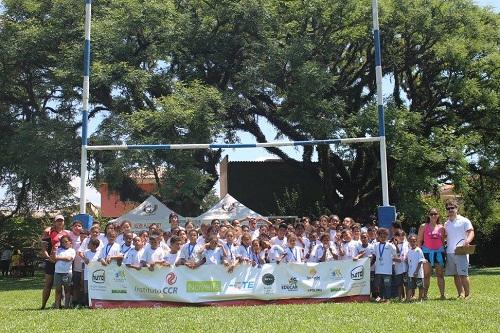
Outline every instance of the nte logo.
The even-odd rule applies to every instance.
[[[105,281],[105,271],[101,269],[93,272],[92,277],[92,281],[95,283],[104,283]]]
[[[359,280],[363,279],[364,275],[364,267],[361,265],[360,265],[351,270],[351,279],[354,280]]]

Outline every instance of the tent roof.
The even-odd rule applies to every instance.
[[[241,203],[229,194],[226,194],[219,202],[212,207],[206,212],[195,218],[197,220],[214,220],[212,219],[228,220],[241,219],[249,216],[258,217],[262,216]]]
[[[155,197],[151,195],[143,202],[138,206],[127,213],[117,218],[114,222],[121,222],[125,220],[132,222],[132,229],[136,230],[139,229],[147,229],[148,226],[154,223],[158,224],[160,228],[167,227],[170,214],[175,212],[162,203]],[[184,220],[185,218],[177,214],[180,220]]]

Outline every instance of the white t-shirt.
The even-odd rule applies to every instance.
[[[134,247],[132,243],[130,246],[128,246],[124,243],[123,242],[120,246],[120,253],[124,256]]]
[[[118,235],[116,239],[116,243],[120,244],[121,246],[124,242],[125,244],[124,235],[123,233],[122,233]],[[135,238],[137,235],[134,233],[132,233],[133,238]]]
[[[285,253],[284,262],[291,263],[301,263],[303,262],[302,251],[298,246],[296,246],[292,248],[288,247],[285,249]]]
[[[372,256],[374,252],[374,249],[373,244],[367,244],[367,246],[365,247],[363,247],[362,243],[359,243],[356,247],[355,252],[355,256],[357,256],[361,253],[364,252],[363,256],[361,257],[366,258],[368,258]]]
[[[326,249],[325,262],[327,262],[335,260],[334,256],[332,255],[338,255],[338,253],[335,247],[330,246],[327,250],[324,245],[321,243],[316,246],[316,247],[313,251],[313,255],[310,256],[315,260],[310,262],[320,262],[320,261],[324,254],[324,253]]]
[[[374,255],[376,256],[375,267],[375,274],[381,274],[392,275],[393,258],[397,257],[396,247],[391,243],[387,242],[383,243],[377,242],[374,245]]]
[[[278,245],[282,247],[283,248],[287,247],[287,239],[286,235],[281,241],[277,236],[271,238],[271,245]]]
[[[145,261],[144,258],[144,251],[145,253],[144,247],[137,251],[134,247],[130,251],[128,251],[123,260],[122,264],[127,265],[140,265],[141,261]]]
[[[79,250],[78,248],[78,252],[80,252],[83,254],[87,249],[88,251],[88,245],[90,241],[91,238],[90,237],[86,237],[81,244]],[[98,247],[97,249],[97,253],[98,251],[99,253],[103,246],[103,242],[98,238],[100,242]]]
[[[165,262],[172,266],[176,265],[180,257],[180,250],[175,253],[169,253],[164,256],[164,258]]]
[[[455,252],[455,248],[462,245],[467,236],[466,232],[473,229],[472,222],[471,224],[470,220],[460,215],[457,215],[456,219],[452,220],[447,220],[445,224],[445,228],[447,236],[447,253],[453,254]]]
[[[403,243],[397,245],[400,252],[399,258],[403,260],[400,262],[395,262],[394,265],[394,271],[395,275],[399,275],[407,272],[407,264],[405,260],[404,259],[406,258],[408,251],[408,243]]]
[[[407,252],[408,266],[408,276],[412,278],[417,268],[419,262],[424,262],[425,260],[422,250],[420,248],[416,247],[415,249],[409,249],[408,254]],[[420,266],[417,277],[420,278],[424,278],[423,265],[420,265]]]
[[[78,252],[82,242],[80,236],[75,234],[71,231],[69,234],[69,236],[72,242],[72,248],[76,251],[74,252]],[[83,261],[81,257],[79,256],[75,256],[75,258],[73,262],[73,270],[77,272],[82,272],[83,270]]]
[[[187,261],[192,261],[196,262],[200,260],[201,258],[200,256],[203,251],[204,243],[203,245],[197,244],[194,245],[189,243],[185,243],[182,247],[180,251],[180,257],[181,259],[185,259]]]
[[[85,258],[89,260],[89,264],[91,262],[97,262],[99,258],[100,254],[98,250],[95,251],[97,252],[92,252],[92,251],[88,249],[83,254]],[[85,265],[84,270],[84,280],[88,281],[88,272],[87,265]]]
[[[251,246],[245,247],[247,246],[241,245],[238,248],[237,253],[237,257],[242,259],[245,260],[251,260],[251,252],[252,254]]]
[[[233,244],[229,244],[226,242],[224,242],[223,245],[226,252],[227,258],[229,260],[232,262],[233,261],[237,258],[238,254],[238,247],[234,246]]]
[[[307,246],[308,247],[304,248],[304,258],[306,262],[314,262],[316,261],[311,261],[312,256],[313,257],[315,249],[321,242],[316,240],[316,241],[311,242],[308,238],[307,241]],[[305,259],[308,254],[309,254],[309,258],[307,259]]]
[[[250,230],[251,238],[252,240],[257,239],[260,235],[260,229],[256,228],[258,229],[252,230],[254,231]]]
[[[353,258],[356,254],[356,247],[358,246],[359,242],[352,240],[349,242],[344,242],[341,244],[344,254],[345,255],[341,256],[340,260],[349,260]]]
[[[100,253],[100,258],[98,259],[106,259],[110,257],[116,256],[120,256],[121,254],[120,250],[120,246],[118,243],[114,242],[113,244],[107,243],[109,244],[104,245]]]
[[[275,263],[279,260],[280,260],[283,255],[285,252],[283,248],[279,245],[272,245],[268,252],[268,259],[270,263]]]
[[[218,265],[222,263],[223,254],[223,249],[219,247],[214,248],[216,249],[205,249],[202,255],[206,260],[204,265]]]
[[[55,264],[55,273],[70,273],[72,270],[72,264],[76,254],[75,249],[71,248],[66,249],[62,247],[61,247],[57,249],[56,253],[56,257],[60,257],[62,256],[67,257],[71,257],[72,259],[71,261],[61,260],[57,260]]]
[[[153,249],[150,247],[144,251],[144,258],[143,260],[148,264],[152,264],[154,263],[163,261],[163,259],[165,255],[165,252],[160,246],[155,249]]]
[[[297,236],[296,246],[300,248],[303,252],[305,254],[304,250],[308,249],[310,242],[308,238],[304,236],[301,237]]]

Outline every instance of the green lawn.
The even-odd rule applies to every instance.
[[[482,332],[500,332],[500,267],[474,270],[472,274],[472,297],[468,300],[450,299],[455,295],[454,285],[451,279],[447,279],[447,295],[451,298],[445,301],[434,300],[437,288],[435,279],[431,280],[431,300],[421,303],[408,304],[395,302],[388,304],[362,303],[335,304],[240,307],[195,307],[147,309],[49,310],[39,311],[41,292],[41,276],[16,280],[0,278],[0,332],[109,332],[187,332],[202,331],[231,332],[347,332]]]

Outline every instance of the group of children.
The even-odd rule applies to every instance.
[[[263,219],[247,218],[248,222],[235,220],[231,223],[214,220],[209,224],[202,224],[198,231],[190,221],[183,227],[179,226],[176,216],[171,216],[170,220],[171,230],[162,232],[156,225],[151,225],[148,231],[133,233],[129,220],[118,224],[109,223],[102,234],[99,224],[94,224],[87,233],[82,230],[81,222],[73,222],[73,231],[66,235],[62,236],[51,257],[55,264],[54,283],[56,287],[56,306],[60,305],[63,286],[65,291],[66,306],[69,306],[69,299],[77,294],[72,288],[82,288],[86,294],[88,277],[85,267],[91,262],[100,262],[104,267],[113,262],[131,269],[148,269],[152,271],[157,267],[166,266],[185,266],[193,270],[202,265],[224,265],[229,273],[238,265],[245,264],[259,267],[267,263],[314,263],[338,260],[358,260],[364,257],[370,258],[371,267],[372,297],[379,302],[384,302],[391,298],[391,288],[396,284],[399,298],[413,299],[417,288],[421,299],[423,287],[423,268],[424,256],[417,244],[416,235],[410,235],[407,240],[402,230],[393,231],[393,238],[389,241],[389,230],[373,226],[363,227],[347,217],[341,222],[336,215],[321,217],[317,222],[304,218],[294,225],[279,221],[275,224]],[[79,284],[76,280],[83,280],[84,284]]]

